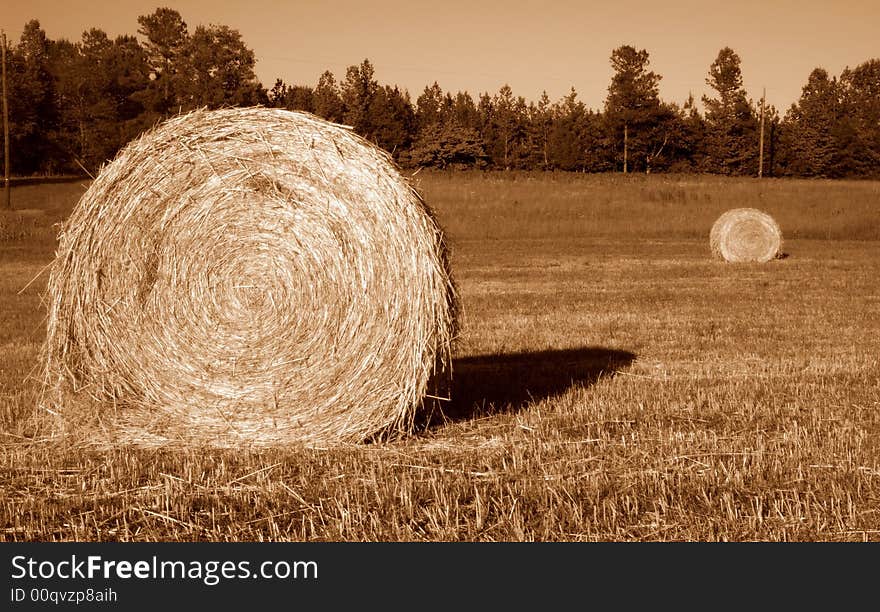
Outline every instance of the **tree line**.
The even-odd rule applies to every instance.
[[[813,69],[799,99],[784,113],[749,97],[744,88],[740,57],[726,46],[709,66],[706,80],[712,94],[702,97],[702,113],[692,95],[681,104],[659,98],[660,75],[651,68],[649,52],[629,45],[619,46],[609,56],[613,74],[602,109],[591,109],[579,100],[575,89],[553,102],[545,91],[537,102],[528,102],[505,85],[495,94],[445,91],[434,81],[413,102],[408,91],[378,83],[369,59],[349,67],[341,80],[326,70],[314,85],[288,84],[279,79],[269,89],[261,85],[254,72],[256,58],[237,30],[223,25],[200,25],[191,31],[177,10],[161,8],[137,18],[139,36],[123,35],[112,39],[97,27],[84,32],[80,41],[49,40],[37,20],[29,21],[7,54],[12,174],[18,175],[93,172],[130,140],[166,117],[202,107],[262,105],[311,112],[328,120],[352,126],[357,133],[387,150],[399,164],[409,167],[526,169],[592,172],[693,172],[735,175],[762,175],[844,178],[880,178],[880,59],[871,59],[834,77],[821,68]]]

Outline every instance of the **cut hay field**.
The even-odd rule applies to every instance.
[[[880,183],[735,179],[714,177],[420,172],[413,179],[447,230],[464,314],[454,362],[453,398],[444,415],[426,417],[417,433],[401,441],[340,448],[95,450],[84,441],[51,438],[33,415],[39,384],[33,379],[46,324],[40,298],[55,245],[53,224],[64,218],[84,188],[77,183],[15,187],[12,200],[22,212],[0,214],[0,540],[219,540],[450,541],[515,540],[880,541]],[[710,258],[708,232],[718,215],[734,207],[754,207],[770,213],[782,227],[784,257],[765,264],[728,264]]]

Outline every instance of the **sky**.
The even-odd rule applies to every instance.
[[[652,70],[661,75],[660,94],[665,101],[683,103],[692,92],[696,99],[711,92],[705,82],[709,67],[722,47],[729,46],[739,55],[747,94],[757,101],[766,87],[767,102],[783,112],[798,99],[812,69],[822,66],[833,76],[880,55],[880,0],[664,0],[646,1],[502,0],[319,0],[312,1],[256,0],[152,0],[2,0],[0,26],[14,43],[28,20],[37,18],[50,39],[80,40],[83,31],[96,26],[111,35],[137,34],[137,18],[165,5],[178,11],[192,32],[197,25],[225,25],[238,30],[257,58],[256,72],[263,85],[270,88],[279,77],[289,84],[315,85],[322,72],[329,69],[341,82],[347,67],[370,59],[378,82],[408,90],[413,100],[435,80],[445,92],[469,91],[475,99],[483,92],[494,94],[507,83],[516,95],[536,102],[544,90],[554,102],[575,88],[581,101],[594,110],[602,108],[612,73],[609,58],[613,49],[625,44],[649,51]]]

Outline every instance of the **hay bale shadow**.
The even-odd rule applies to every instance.
[[[557,395],[576,385],[588,386],[630,364],[636,357],[634,353],[602,347],[582,347],[573,349],[519,352],[473,356],[454,359],[451,401],[442,403],[442,412],[435,410],[423,416],[424,425],[428,427],[495,414],[520,411],[531,403]]]

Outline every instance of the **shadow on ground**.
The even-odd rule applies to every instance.
[[[519,411],[529,404],[559,394],[576,385],[590,386],[602,377],[612,375],[614,371],[631,363],[637,357],[634,353],[600,347],[583,347],[573,349],[497,354],[458,358],[453,360],[453,378],[450,402],[443,402],[441,415],[437,410],[425,416],[426,426],[438,425],[444,422],[465,420],[493,414]]]

